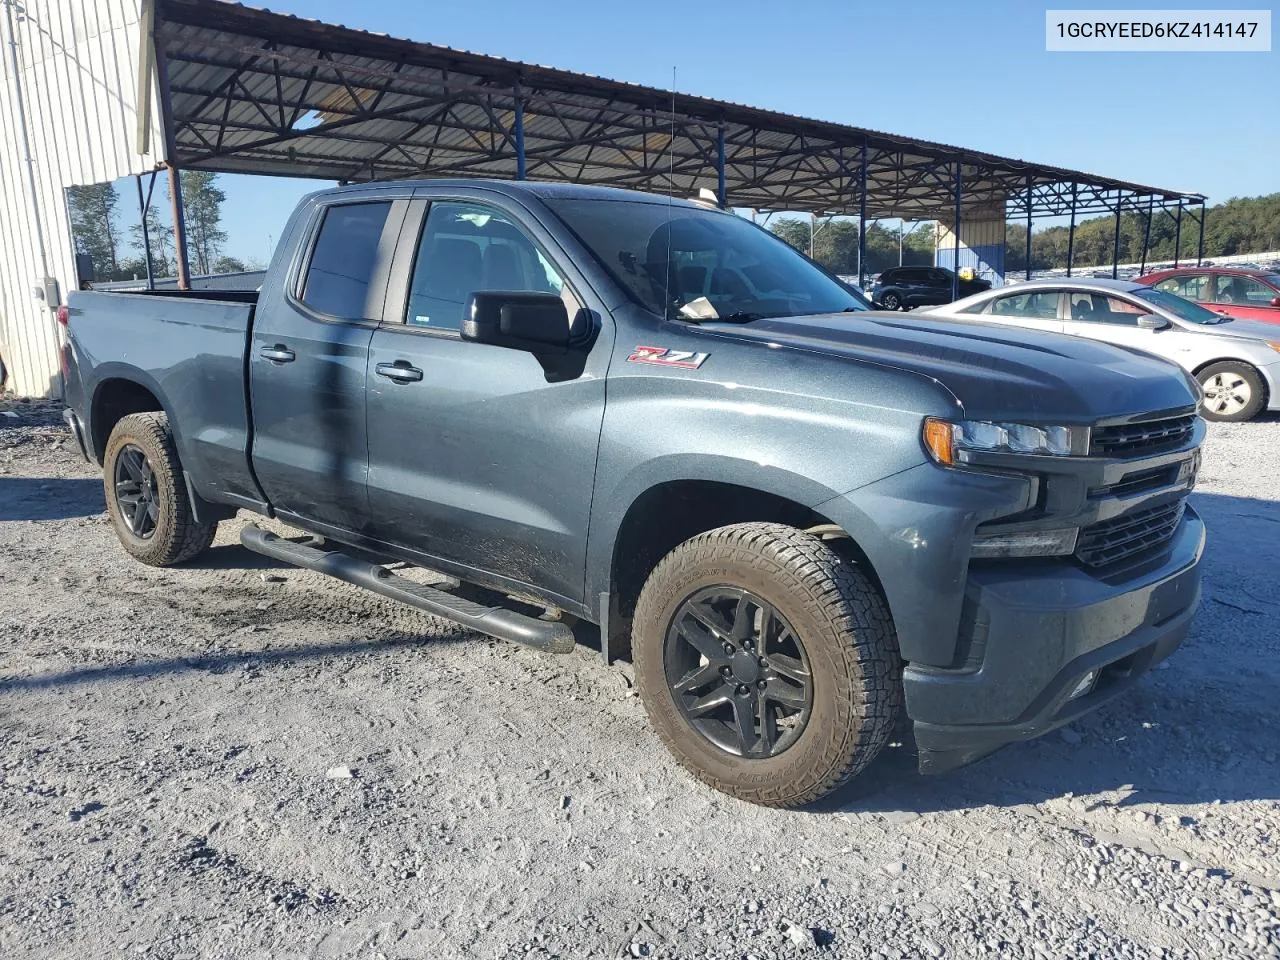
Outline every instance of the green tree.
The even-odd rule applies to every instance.
[[[184,170],[180,172],[184,215],[187,229],[189,258],[193,272],[199,274],[212,273],[227,237],[226,233],[220,228],[221,205],[227,197],[217,184],[217,173],[197,170]]]
[[[99,279],[115,279],[119,271],[119,229],[115,221],[115,211],[119,198],[112,183],[68,187],[68,201],[74,241],[78,251],[89,255],[93,263],[95,276]]]
[[[243,272],[247,269],[245,263],[238,258],[227,256],[220,256],[213,266],[213,273],[224,273]]]
[[[161,219],[157,210],[157,204],[154,199],[146,215],[147,236],[150,246],[153,277],[167,277],[174,275],[174,229],[169,223]],[[141,274],[145,277],[145,250],[142,224],[138,223],[130,227],[131,246],[139,255],[139,261],[143,264]]]

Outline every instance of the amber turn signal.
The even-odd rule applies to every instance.
[[[953,441],[953,425],[947,421],[927,417],[924,422],[924,443],[933,457],[938,463],[948,466],[953,466],[955,462],[955,453]]]

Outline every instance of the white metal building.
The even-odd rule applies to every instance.
[[[52,309],[76,284],[75,263],[66,195],[67,186],[104,182],[153,169],[162,158],[163,142],[154,103],[148,112],[146,146],[153,152],[139,153],[138,109],[139,57],[142,50],[139,0],[2,0],[4,97],[0,102],[0,343],[0,351],[9,369],[9,387],[21,395],[59,395],[59,335]],[[154,86],[148,83],[147,97],[154,101]]]

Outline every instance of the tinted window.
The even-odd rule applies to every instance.
[[[560,294],[565,290],[562,278],[528,236],[500,212],[482,205],[444,202],[431,204],[418,248],[405,317],[407,324],[435,329],[459,330],[469,297],[476,291],[538,292]],[[577,308],[569,311],[572,318]]]
[[[1059,295],[1059,291],[1038,291],[1011,295],[998,298],[993,301],[989,312],[993,315],[1053,319],[1057,319]]]
[[[1134,326],[1139,316],[1147,315],[1149,311],[1142,307],[1124,300],[1095,293],[1070,293],[1070,312],[1071,320]]]
[[[633,201],[553,199],[547,203],[607,271],[639,304],[664,317],[712,320],[732,317],[735,321],[868,309],[864,300],[778,238],[734,214],[697,207]]]
[[[1206,301],[1210,299],[1209,284],[1210,277],[1206,274],[1191,274],[1172,277],[1161,281],[1154,285],[1155,289],[1191,300]]]
[[[1255,306],[1266,306],[1278,294],[1263,283],[1248,277],[1225,275],[1218,275],[1216,279],[1217,283],[1217,292],[1214,298],[1214,302]]]
[[[326,211],[313,249],[304,284],[301,300],[319,312],[343,319],[376,319],[374,305],[368,304],[370,282],[384,225],[392,204],[388,201],[330,206]]]

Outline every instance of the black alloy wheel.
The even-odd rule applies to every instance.
[[[114,494],[122,518],[130,533],[139,539],[145,540],[151,538],[155,532],[159,515],[155,474],[146,455],[137,445],[129,444],[120,451],[116,461],[114,475]]]
[[[749,591],[729,586],[710,586],[693,593],[680,605],[667,631],[664,652],[665,673],[674,701],[689,726],[722,750],[751,760],[775,757],[793,744],[804,730],[813,707],[812,673],[809,658],[795,630],[770,604]]]

